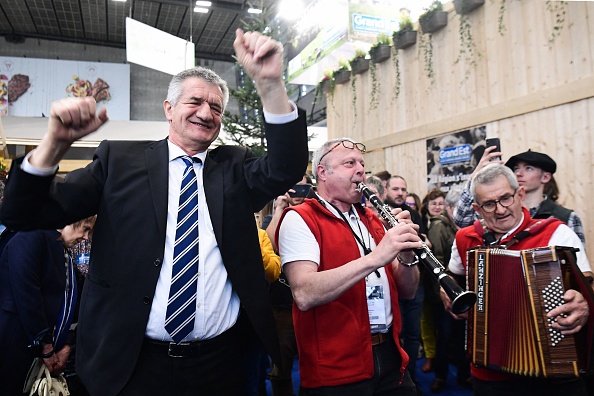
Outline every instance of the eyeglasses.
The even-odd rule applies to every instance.
[[[334,146],[321,156],[319,161],[320,163],[323,158],[337,147],[342,144],[345,148],[353,150],[356,147],[361,153],[365,153],[366,151],[366,147],[364,144],[360,143],[356,143],[349,140],[342,140]]]
[[[497,208],[497,204],[500,204],[504,208],[511,206],[514,202],[514,197],[517,192],[517,188],[512,195],[505,195],[498,200],[488,201],[482,204],[479,204],[479,207],[488,213],[494,212]]]

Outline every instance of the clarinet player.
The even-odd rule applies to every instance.
[[[416,290],[419,275],[413,252],[398,253],[404,250],[421,247],[421,241],[407,211],[397,209],[393,212],[399,223],[387,232],[374,212],[360,204],[362,196],[356,186],[365,180],[363,155],[366,146],[346,138],[327,141],[313,155],[313,171],[318,183],[316,197],[308,199],[300,205],[286,208],[277,231],[281,261],[294,297],[293,314],[296,338],[300,354],[299,362],[302,390],[305,395],[367,395],[381,394],[416,395],[416,388],[405,369],[409,358],[400,345],[399,336],[401,325],[398,297],[411,298]]]

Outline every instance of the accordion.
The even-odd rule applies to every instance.
[[[467,349],[473,365],[520,375],[535,377],[565,377],[576,376],[591,369],[593,350],[594,305],[592,289],[577,266],[574,248],[552,246],[527,250],[506,250],[502,248],[477,247],[467,251],[468,290],[476,292],[478,298],[475,307],[469,311],[467,341]],[[566,336],[551,327],[553,319],[546,318],[548,312],[564,303],[563,296],[566,289],[574,289],[582,293],[588,302],[590,309],[589,321],[579,333]]]

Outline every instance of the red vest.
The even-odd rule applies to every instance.
[[[363,279],[332,302],[302,312],[293,303],[293,317],[299,356],[299,365],[302,387],[311,388],[348,384],[371,378],[374,372],[374,367],[365,284]],[[360,251],[348,225],[329,211],[315,199],[307,199],[303,204],[287,208],[283,216],[290,210],[296,210],[304,220],[316,239],[320,247],[320,263],[318,271],[327,270],[341,266],[360,257]],[[405,371],[409,358],[400,345],[399,336],[401,328],[401,320],[397,291],[392,272],[388,267],[386,271],[389,283],[393,315],[392,334],[402,358],[401,372]],[[377,244],[385,233],[382,223],[369,209],[357,208],[359,215]]]
[[[562,222],[553,218],[536,220],[531,218],[528,209],[522,208],[524,216],[522,223],[514,233],[502,240],[500,244],[503,245],[510,241],[518,233],[530,227],[533,232],[531,235],[510,246],[509,250],[522,250],[540,247],[549,246],[550,239],[555,231]],[[470,249],[477,246],[483,245],[482,234],[476,231],[481,228],[476,221],[475,224],[464,228],[458,231],[456,235],[456,244],[461,258],[465,268],[467,263],[467,256],[466,252]],[[499,371],[476,367],[472,364],[471,369],[472,376],[484,381],[497,381],[518,379],[518,376]]]

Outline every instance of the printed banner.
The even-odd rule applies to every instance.
[[[37,117],[49,117],[50,108],[53,101],[66,97],[79,97],[92,96],[96,99],[98,106],[107,108],[110,119],[115,120],[130,120],[130,66],[126,64],[120,64],[96,62],[4,57],[0,57],[0,74],[2,78],[0,85],[0,94],[6,89],[6,94],[0,98],[0,111],[4,105],[9,116]]]
[[[463,186],[480,160],[485,149],[486,125],[435,138],[427,139],[427,160],[428,190],[437,188],[446,193],[453,187],[458,186]]]

